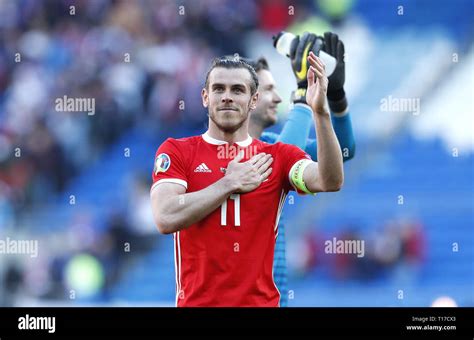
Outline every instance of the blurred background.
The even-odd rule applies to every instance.
[[[339,34],[346,46],[346,87],[356,142],[356,157],[345,164],[345,185],[339,193],[309,198],[289,195],[283,216],[286,225],[290,306],[389,306],[474,305],[474,147],[473,128],[474,52],[473,1],[405,0],[234,1],[220,0],[185,1],[149,0],[126,1],[102,0],[0,0],[0,306],[106,305],[111,306],[174,306],[175,284],[172,235],[159,235],[152,219],[149,197],[155,150],[168,137],[180,137],[204,133],[208,120],[199,96],[212,57],[236,53],[249,57],[266,56],[276,79],[280,95],[285,99],[279,108],[280,125],[270,128],[278,133],[288,111],[290,92],[296,87],[289,60],[275,52],[271,36],[283,29],[299,35],[306,30],[321,34],[328,29]],[[324,242],[333,238],[365,241],[365,256],[325,254]],[[95,99],[95,112],[57,110],[56,101],[65,97]],[[420,104],[417,108],[396,106],[397,99]]]

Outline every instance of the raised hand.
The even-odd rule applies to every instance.
[[[326,76],[324,63],[311,51],[308,58],[310,65],[307,75],[308,85],[306,96],[306,102],[312,109],[315,114],[329,114],[329,112],[326,99],[328,86],[328,79]]]

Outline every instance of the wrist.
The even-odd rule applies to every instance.
[[[337,101],[345,97],[345,92],[343,87],[341,88],[329,90],[328,88],[328,92],[327,94],[328,100]]]
[[[326,98],[325,98],[322,100],[317,101],[313,103],[310,103],[315,105],[311,105],[311,109],[313,113],[313,116],[326,116],[330,117],[330,111],[328,106],[328,102]]]
[[[324,108],[325,109],[321,109],[313,110],[313,114],[314,118],[330,118],[331,116],[328,109]]]
[[[237,191],[238,191],[239,187],[239,185],[237,181],[233,179],[230,175],[226,175],[220,180],[221,182],[223,187],[227,194],[232,194]]]
[[[329,106],[332,112],[338,113],[342,113],[346,111],[348,104],[344,89],[342,88],[336,90],[330,91],[328,91],[327,97]]]

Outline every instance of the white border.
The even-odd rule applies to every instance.
[[[210,136],[208,131],[206,131],[202,136],[203,140],[209,144],[218,145],[228,144],[228,142],[219,140],[214,138]],[[247,137],[244,141],[234,142],[238,145],[242,147],[246,147],[252,144],[252,137],[249,135],[247,135]]]
[[[178,184],[184,186],[187,190],[187,182],[183,180],[179,179],[171,179],[165,178],[167,179],[163,179],[159,180],[153,184],[150,190],[151,193],[157,185],[163,183],[171,183]]]

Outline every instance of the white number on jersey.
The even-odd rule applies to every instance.
[[[234,226],[240,226],[240,194],[231,194],[230,199],[234,200]],[[221,208],[221,226],[226,226],[227,224],[227,200],[222,203]]]

